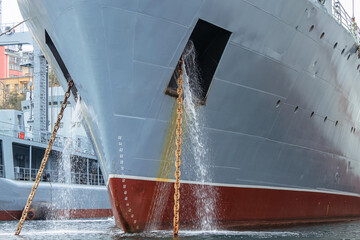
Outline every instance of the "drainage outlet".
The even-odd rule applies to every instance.
[[[181,56],[186,55],[190,48],[195,50],[195,60],[197,67],[197,79],[200,90],[197,97],[200,104],[205,104],[208,91],[220,60],[229,39],[231,32],[203,20],[199,19]],[[165,91],[165,94],[175,97],[177,97],[177,82],[179,65],[177,65]],[[190,86],[192,85],[190,75]],[[185,66],[190,64],[185,62]]]

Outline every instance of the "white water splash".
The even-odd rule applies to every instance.
[[[195,180],[200,183],[194,190],[196,191],[197,205],[197,214],[201,221],[200,226],[202,230],[209,230],[216,229],[215,221],[216,217],[216,200],[218,195],[216,191],[204,185],[204,183],[211,181],[211,176],[209,170],[209,157],[205,133],[199,124],[204,124],[205,120],[200,111],[202,109],[198,106],[199,102],[199,98],[202,94],[199,80],[199,73],[196,61],[196,52],[193,44],[190,40],[183,55],[183,78],[184,100],[185,119],[187,128],[186,134],[184,134],[187,138],[184,142],[188,142],[188,149],[191,149],[191,155],[187,155],[194,159],[195,166],[194,171],[196,178]]]
[[[71,165],[71,156],[75,154],[76,152],[75,146],[76,142],[76,133],[80,122],[82,121],[81,106],[80,97],[77,102],[74,110],[72,113],[71,125],[69,137],[67,137],[64,144],[64,148],[62,154],[62,156],[59,160],[59,173],[63,172],[63,181],[67,186],[61,189],[59,195],[55,200],[54,204],[57,209],[71,209],[73,206],[75,201],[78,201],[78,199],[74,199],[72,186]],[[60,215],[62,216],[56,216],[56,218],[63,219],[69,219],[69,213],[70,212],[66,211]]]

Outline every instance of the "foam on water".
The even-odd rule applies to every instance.
[[[133,234],[125,233],[120,229],[115,227],[113,218],[105,219],[62,220],[30,221],[25,221],[25,227],[21,233],[20,237],[13,235],[18,222],[16,221],[0,222],[0,239],[7,239],[11,240],[26,239],[46,240],[53,239],[85,240],[94,239],[110,240],[121,239],[172,239],[172,231],[154,231],[150,232]],[[255,240],[256,239],[280,240],[297,239],[315,239],[319,240],[340,239],[358,239],[359,234],[360,222],[356,221],[354,222],[338,223],[306,226],[272,230],[260,231],[179,231],[179,239],[211,239],[215,240],[226,239],[234,240],[241,239]]]

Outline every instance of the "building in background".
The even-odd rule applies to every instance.
[[[47,130],[46,132],[42,132],[34,126],[34,104],[32,91],[29,91],[26,95],[26,100],[21,102],[21,107],[23,115],[24,127],[24,135],[25,139],[34,140],[38,139],[43,140],[39,136],[44,133],[48,135],[48,139],[51,134],[64,99],[64,90],[60,87],[51,87],[48,92],[48,118]],[[72,100],[68,100],[67,108],[64,111],[62,120],[55,140],[59,146],[64,147],[66,144],[67,139],[72,139],[74,148],[78,152],[95,155],[92,145],[86,134],[86,133],[81,123],[82,119],[81,113],[76,105]],[[45,138],[45,142],[49,141]]]
[[[25,24],[22,24],[4,35],[0,43],[0,63],[0,134],[41,143],[47,143],[52,132],[64,97],[64,92],[42,53],[32,38]],[[64,113],[56,139],[55,145],[63,147],[67,144],[67,139],[72,139],[74,149],[78,152],[95,155],[94,151],[90,142],[81,123],[81,116],[78,120],[72,116],[76,112],[75,103],[70,101]],[[0,0],[0,32],[4,32],[18,23],[1,24],[1,5],[2,1]]]
[[[0,108],[12,108],[20,110],[20,102],[25,99],[25,94],[29,91],[30,83],[32,80],[31,64],[33,56],[33,52],[25,52],[21,51],[21,46],[9,46],[5,47],[1,46],[0,49]]]

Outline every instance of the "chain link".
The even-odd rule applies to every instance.
[[[51,151],[52,146],[55,140],[57,132],[59,128],[60,123],[63,116],[63,113],[67,105],[68,98],[70,97],[70,91],[73,85],[74,85],[72,80],[70,79],[68,83],[68,88],[65,94],[64,100],[61,106],[54,129],[49,141],[48,147],[47,147],[38,172],[33,186],[22,214],[22,216],[18,224],[17,229],[15,233],[15,235],[19,235],[26,219],[32,202],[34,197],[40,181],[50,153]]]
[[[180,198],[180,181],[179,179],[181,174],[180,170],[181,162],[180,155],[181,157],[181,147],[182,141],[181,137],[182,131],[181,125],[182,123],[182,119],[181,115],[183,111],[183,99],[182,97],[183,91],[182,87],[183,81],[182,77],[183,73],[182,67],[183,63],[181,58],[179,61],[179,66],[180,64],[179,71],[178,69],[179,76],[177,80],[178,86],[177,91],[178,95],[177,102],[178,105],[177,110],[177,117],[176,124],[177,122],[176,135],[176,150],[175,154],[176,156],[175,167],[176,165],[175,177],[176,181],[174,185],[175,190],[174,197],[174,221],[173,225],[174,227],[173,232],[173,236],[176,237],[178,236],[179,224],[179,210],[180,206],[179,202]]]
[[[0,36],[4,36],[3,35],[8,33],[23,23],[29,20],[30,19],[25,19],[27,20],[24,20],[12,27],[8,29],[4,32],[1,33]]]

